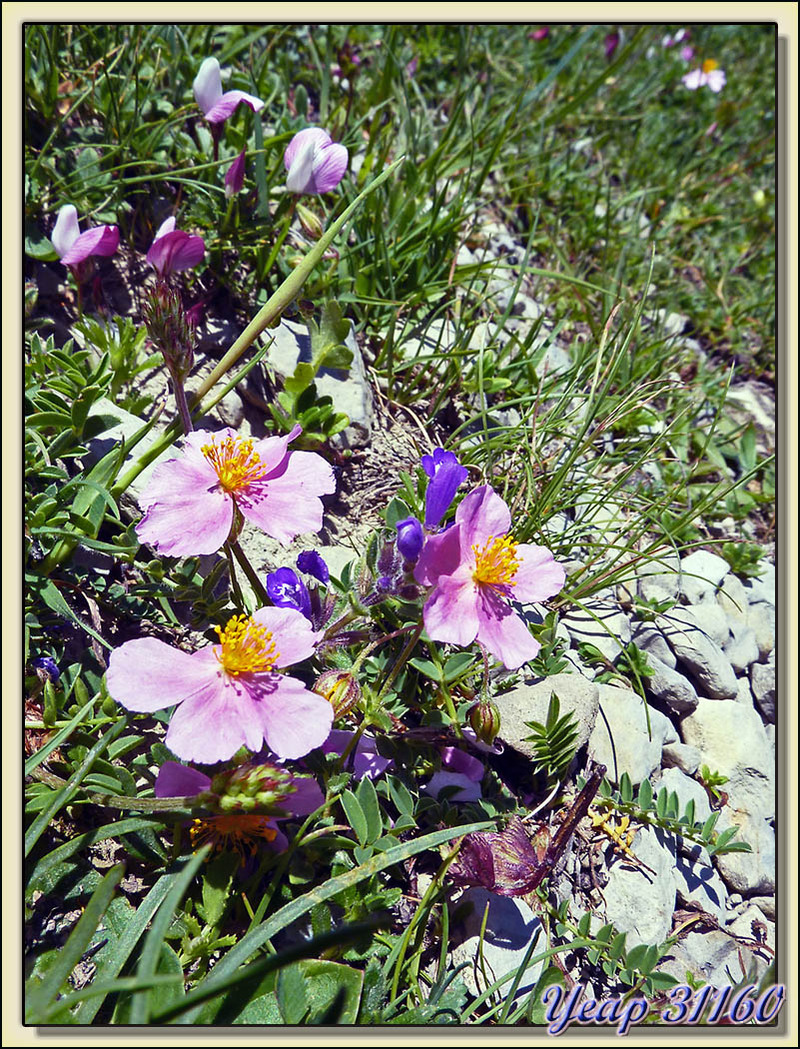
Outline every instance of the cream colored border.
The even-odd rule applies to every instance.
[[[371,1046],[378,1037],[382,1046],[423,1045],[431,1039],[419,1027],[408,1034],[393,1028],[304,1031],[265,1029],[193,1029],[190,1036],[177,1027],[146,1031],[80,1028],[45,1035],[21,1026],[20,916],[21,766],[18,717],[21,641],[21,332],[20,231],[22,111],[21,28],[22,22],[94,22],[110,15],[118,22],[217,21],[224,10],[225,22],[287,21],[291,12],[307,23],[344,22],[474,22],[589,23],[658,21],[670,24],[709,22],[776,22],[787,44],[788,73],[785,94],[787,143],[785,211],[779,227],[786,238],[784,288],[788,294],[787,331],[779,372],[781,387],[787,390],[786,419],[782,421],[782,514],[786,591],[784,642],[789,655],[783,704],[789,765],[780,817],[780,846],[791,884],[785,887],[784,939],[792,937],[786,954],[788,1034],[779,1037],[753,1028],[737,1030],[635,1029],[623,1045],[665,1045],[698,1034],[704,1044],[792,1045],[797,1043],[797,820],[797,570],[797,228],[797,6],[793,3],[652,3],[508,3],[307,3],[291,9],[275,3],[234,3],[224,5],[202,2],[100,4],[75,1],[71,4],[11,2],[2,4],[3,150],[3,466],[3,696],[7,733],[4,742],[4,843],[10,843],[3,860],[3,1046],[63,1046],[87,1038],[92,1045],[198,1045],[226,1045]],[[435,1027],[437,1045],[530,1045],[547,1040],[543,1033],[518,1034],[505,1029],[460,1028],[457,1034]],[[617,1040],[614,1034],[575,1026],[558,1040],[563,1046]]]

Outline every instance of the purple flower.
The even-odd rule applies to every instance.
[[[239,155],[229,168],[224,178],[225,188],[225,196],[229,199],[240,192],[243,186],[244,180],[246,149],[243,149]]]
[[[397,522],[396,527],[398,535],[397,540],[397,548],[406,561],[416,561],[421,551],[424,540],[422,525],[416,517],[411,516],[401,521]]]
[[[350,754],[349,762],[352,766],[354,775],[360,779],[365,777],[372,780],[378,777],[392,764],[392,760],[381,756],[377,751],[376,740],[368,735],[362,734],[359,739],[354,752]],[[354,733],[344,730],[332,730],[321,748],[324,754],[333,753],[342,754],[353,737]]]
[[[268,595],[275,606],[295,609],[300,612],[309,620],[311,619],[311,605],[308,589],[291,568],[283,567],[267,575],[266,586]]]
[[[220,65],[216,58],[210,57],[204,60],[193,84],[195,100],[209,123],[218,124],[223,122],[232,115],[240,103],[245,103],[256,113],[264,106],[263,101],[254,96],[238,90],[222,93]]]
[[[116,251],[119,243],[119,232],[117,226],[107,225],[92,228],[80,234],[76,208],[70,204],[65,204],[59,211],[55,225],[51,235],[51,241],[59,256],[61,262],[66,266],[75,267],[93,255],[110,256]]]
[[[605,36],[604,42],[605,58],[610,61],[614,54],[619,44],[620,39],[620,35],[618,31],[615,30]]]
[[[445,788],[458,787],[456,791],[448,791],[446,797],[448,801],[466,802],[479,800],[482,796],[480,784],[484,773],[484,767],[481,761],[457,748],[449,747],[442,750],[442,770],[434,774],[429,782],[423,787],[423,791],[437,798]]]
[[[549,35],[549,25],[543,25],[537,29],[529,33],[528,32],[528,37],[536,41],[540,41],[546,39]]]
[[[324,585],[329,583],[329,572],[327,564],[318,552],[313,551],[304,551],[299,554],[296,562],[298,569],[314,578]]]
[[[35,668],[39,677],[43,676],[54,684],[58,682],[60,678],[60,672],[56,663],[51,657],[47,656],[35,658],[32,662],[33,667]]]
[[[332,142],[329,134],[323,128],[311,127],[298,132],[292,139],[286,149],[284,156],[284,163],[287,171],[286,186],[288,192],[300,194],[323,194],[331,191],[339,184],[343,177],[348,163],[348,151],[343,145]]]
[[[468,476],[468,470],[460,465],[454,453],[438,448],[430,455],[424,455],[421,460],[422,467],[429,478],[426,494],[425,527],[429,530],[437,527],[449,508],[458,488]]]
[[[163,278],[174,272],[180,272],[193,267],[203,260],[205,252],[204,240],[199,235],[192,235],[175,228],[175,217],[170,215],[161,225],[146,256],[147,262],[153,265],[159,277]]]
[[[680,56],[683,61],[687,63],[691,61],[694,56],[694,49],[691,45],[687,45],[682,48],[680,52]]]

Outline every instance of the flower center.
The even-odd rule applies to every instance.
[[[717,69],[719,64],[716,60],[712,59],[706,59],[702,65],[702,69],[703,73],[707,74]]]
[[[271,843],[276,837],[278,832],[270,823],[268,816],[238,815],[218,816],[194,820],[189,830],[193,848],[197,849],[207,843],[212,843],[214,851],[234,850],[241,855],[243,865],[247,854],[254,855],[258,848],[258,838]]]
[[[211,443],[201,446],[201,451],[217,473],[221,485],[227,492],[232,493],[245,487],[262,477],[266,471],[266,467],[257,453],[253,451],[253,440],[229,434],[218,443],[213,437]]]
[[[472,579],[479,584],[495,587],[515,586],[515,579],[520,563],[516,554],[517,544],[507,535],[497,537],[490,537],[481,549],[477,544],[472,547],[475,558],[475,566]]]
[[[244,673],[262,672],[271,670],[279,657],[271,633],[263,626],[243,615],[233,615],[224,628],[216,627],[221,644],[221,651],[216,651],[216,657],[226,672],[235,676]]]

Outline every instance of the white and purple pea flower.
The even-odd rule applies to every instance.
[[[206,120],[213,125],[220,124],[230,117],[242,102],[256,112],[263,108],[264,102],[255,96],[239,90],[234,90],[223,93],[222,89],[220,65],[216,58],[208,57],[203,62],[193,83],[194,97]]]
[[[284,163],[287,171],[286,188],[288,192],[298,194],[325,194],[336,188],[343,178],[348,162],[348,151],[343,145],[333,142],[328,132],[321,128],[313,127],[299,131],[291,140],[284,153]]]
[[[119,231],[116,225],[103,225],[80,232],[76,207],[71,204],[65,204],[60,208],[51,236],[51,241],[63,264],[75,270],[91,256],[109,256],[115,253],[119,244]]]
[[[205,253],[205,245],[202,237],[177,229],[175,216],[170,216],[161,224],[145,259],[154,267],[159,278],[163,279],[171,273],[184,271],[197,265],[203,260]]]

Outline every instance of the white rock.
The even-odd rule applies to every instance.
[[[657,793],[662,787],[666,787],[668,791],[677,793],[680,805],[680,815],[684,812],[689,801],[695,801],[695,822],[703,822],[712,814],[706,790],[699,783],[676,768],[670,768],[663,771],[660,781],[654,787]]]
[[[678,768],[690,776],[694,774],[699,767],[702,757],[701,752],[695,747],[681,743],[664,744],[662,752],[662,764],[664,768]]]
[[[648,662],[654,674],[644,680],[647,693],[661,702],[673,713],[680,716],[687,714],[697,706],[698,699],[697,694],[690,681],[677,671],[660,661],[657,657],[650,653],[648,657]]]
[[[729,621],[731,628],[731,636],[722,649],[737,674],[744,674],[750,666],[759,659],[759,649],[754,630],[739,619],[731,617]]]
[[[749,605],[747,616],[747,625],[754,631],[760,659],[766,659],[775,648],[775,607],[765,602]]]
[[[729,888],[747,895],[760,894],[773,894],[775,890],[775,833],[767,820],[758,815],[752,816],[742,810],[730,810],[728,805],[722,811],[716,830],[721,831],[734,824],[740,828],[735,840],[743,841],[751,845],[752,853],[738,852],[723,853],[714,857],[714,862],[721,876]]]
[[[675,855],[658,837],[664,834],[648,827],[639,831],[632,845],[633,853],[656,874],[619,858],[612,863],[609,870],[609,880],[603,891],[607,921],[613,923],[617,930],[626,933],[626,946],[630,948],[640,944],[659,943],[665,939],[670,929],[676,900]]]
[[[596,684],[579,674],[559,673],[542,679],[525,681],[509,691],[496,696],[494,701],[500,713],[501,720],[500,737],[510,746],[529,757],[533,757],[533,747],[526,737],[531,735],[531,730],[525,723],[531,721],[545,722],[552,693],[558,694],[560,706],[560,717],[571,711],[578,721],[579,729],[576,746],[580,748],[588,739],[597,718],[599,692]]]
[[[598,718],[589,740],[589,755],[607,767],[609,780],[617,783],[623,772],[627,772],[634,784],[648,778],[660,764],[662,748],[665,742],[677,741],[674,729],[669,720],[657,710],[649,709],[652,739],[648,733],[645,703],[636,692],[608,684],[600,684],[600,707],[604,716]]]
[[[699,624],[697,615],[689,609],[676,608],[667,613],[658,616],[655,622],[667,639],[679,662],[688,669],[694,680],[705,695],[718,700],[734,699],[737,694],[738,687],[732,666],[719,645],[707,636]],[[715,603],[712,608],[722,612]]]
[[[680,557],[673,549],[667,549],[654,555],[656,559],[644,562],[637,568],[638,590],[641,597],[648,601],[662,601],[676,599],[679,593],[680,569]]]
[[[771,723],[775,723],[775,665],[770,663],[763,664],[754,662],[750,671],[751,686],[756,705],[765,719]]]
[[[650,622],[634,622],[632,626],[632,641],[645,652],[654,656],[663,664],[674,670],[677,664],[677,659],[662,633]]]
[[[714,915],[721,924],[724,922],[727,902],[727,890],[723,881],[718,873],[710,864],[696,861],[678,853],[674,870],[678,897],[684,904],[691,903],[699,904],[705,911]]]
[[[600,602],[594,599],[590,599],[585,602],[587,612],[577,608],[561,618],[568,630],[573,641],[590,643],[599,649],[612,662],[631,638],[630,619],[613,603]]]
[[[704,550],[698,550],[681,559],[680,566],[681,572],[680,591],[689,604],[696,604],[705,599],[713,598],[716,589],[729,571],[729,565],[723,558]]]
[[[730,618],[746,621],[748,613],[748,596],[742,581],[729,571],[722,581],[716,594],[716,601]]]

